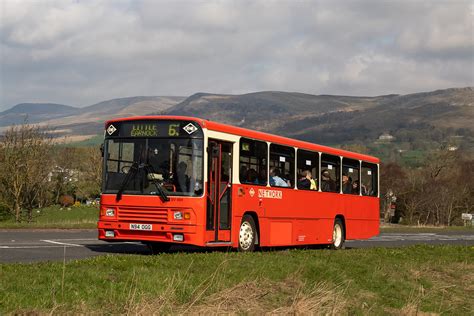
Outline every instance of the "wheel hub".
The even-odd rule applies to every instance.
[[[241,248],[245,250],[249,249],[251,246],[253,241],[254,235],[250,223],[244,221],[241,225],[239,235],[239,243]]]
[[[342,229],[340,225],[338,224],[337,223],[334,227],[333,234],[333,243],[335,247],[339,247],[341,245],[342,239]]]

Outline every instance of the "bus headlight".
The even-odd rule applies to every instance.
[[[115,215],[115,210],[110,208],[106,209],[105,215],[108,217],[114,217]]]
[[[176,211],[174,211],[173,214],[173,219],[176,220],[190,220],[191,218],[191,216],[190,212]]]

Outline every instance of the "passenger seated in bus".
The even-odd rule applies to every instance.
[[[188,188],[189,188],[190,179],[186,173],[187,168],[187,164],[183,161],[180,161],[177,167],[176,177],[176,181],[177,191],[182,192],[189,192]]]
[[[277,168],[272,168],[270,171],[270,184],[273,186],[285,187],[289,187],[290,186],[288,182],[281,177],[281,174],[279,169]]]
[[[351,194],[359,195],[359,180],[355,180],[352,184],[352,187]],[[366,190],[365,186],[362,186],[362,192],[365,192]],[[363,193],[362,193],[363,195],[365,194]]]
[[[359,180],[355,180],[353,184],[353,194],[359,194],[359,188],[358,188],[360,183]],[[362,184],[361,187],[361,194],[364,195],[368,195],[366,186]]]
[[[255,169],[252,168],[248,170],[247,175],[247,183],[255,184],[259,184],[258,177],[258,175]]]
[[[275,174],[274,169],[275,168],[270,168],[269,173],[269,183],[271,186],[275,186],[275,182],[273,178],[274,174]]]
[[[336,184],[334,180],[332,179],[330,174],[328,170],[326,169],[322,171],[321,176],[321,190],[324,192],[336,192]]]
[[[239,175],[240,179],[241,182],[245,183],[247,179],[247,167],[245,165],[241,165],[240,167],[240,171]]]
[[[370,195],[371,193],[364,184],[361,183],[361,187],[362,195]],[[368,186],[370,187],[370,183]]]
[[[316,182],[312,177],[312,175],[310,171],[308,170],[304,170],[301,177],[298,182],[298,188],[301,189],[312,190],[316,190],[317,188]]]
[[[346,175],[348,174],[343,173],[342,178],[342,190],[344,194],[351,194],[352,190],[352,180],[351,178]]]
[[[266,185],[267,181],[267,177],[266,168],[261,168],[259,173],[258,182],[260,184]]]

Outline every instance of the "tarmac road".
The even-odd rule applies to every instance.
[[[56,261],[79,259],[108,254],[135,254],[150,255],[149,249],[144,245],[136,242],[122,242],[110,243],[97,240],[97,230],[0,230],[0,263],[23,262]],[[474,246],[474,231],[456,231],[454,232],[432,233],[383,233],[379,236],[367,240],[347,241],[346,248],[387,247],[398,247],[419,244],[426,244],[435,245],[444,244]],[[180,249],[196,251],[200,248],[174,248],[175,251]]]

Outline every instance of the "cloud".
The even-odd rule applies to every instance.
[[[474,85],[474,6],[471,1],[350,1],[135,1],[129,0],[107,1],[77,0],[41,1],[27,0],[23,1],[3,0],[0,5],[0,110],[21,102],[54,102],[81,106],[116,97],[138,95],[188,95],[200,91],[220,93],[242,93],[263,90],[297,91],[316,94],[373,95],[427,91],[440,88]]]

